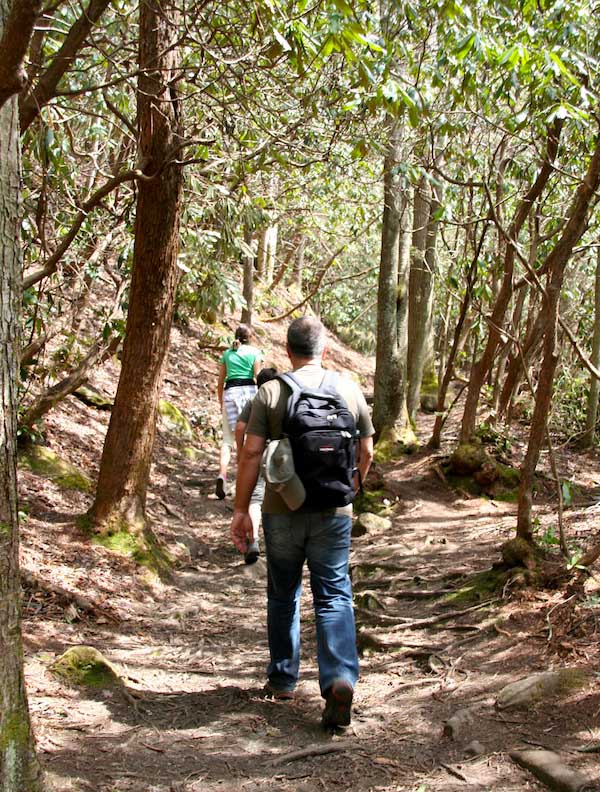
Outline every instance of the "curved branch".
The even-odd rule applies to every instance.
[[[0,44],[0,108],[12,96],[19,93],[24,88],[27,78],[24,68],[24,62],[35,23],[40,11],[41,0],[13,0],[4,27]]]
[[[90,0],[89,6],[75,22],[70,29],[62,45],[48,67],[40,77],[34,89],[23,98],[20,108],[20,127],[22,134],[37,117],[42,109],[56,94],[59,82],[71,66],[86,41],[91,29],[99,20],[103,13],[110,4],[110,0]]]

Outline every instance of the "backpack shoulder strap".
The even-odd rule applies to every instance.
[[[296,377],[290,372],[286,373],[277,374],[276,378],[285,383],[292,391],[292,393],[300,392],[303,389]]]
[[[294,414],[296,410],[296,406],[303,389],[300,383],[294,376],[292,373],[282,373],[275,376],[288,387],[291,391],[286,404],[286,411],[284,421],[284,425],[286,419]]]

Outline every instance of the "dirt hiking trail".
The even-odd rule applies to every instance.
[[[505,686],[534,672],[565,667],[598,670],[597,628],[593,612],[573,611],[563,591],[529,591],[509,579],[501,591],[463,590],[473,574],[489,570],[498,557],[498,547],[514,532],[514,505],[464,497],[449,490],[439,471],[439,459],[425,451],[379,468],[384,513],[369,520],[353,541],[351,560],[361,661],[352,725],[344,734],[329,735],[319,727],[322,707],[316,676],[314,624],[308,578],[303,593],[301,679],[295,701],[274,701],[263,694],[267,659],[264,557],[248,568],[228,540],[232,498],[218,502],[213,494],[217,455],[211,427],[216,426],[215,357],[201,357],[188,332],[176,332],[164,394],[186,413],[199,415],[194,460],[184,453],[191,441],[160,431],[148,508],[156,531],[179,560],[172,582],[158,582],[128,559],[88,542],[74,519],[89,506],[90,495],[64,490],[26,470],[21,473],[22,500],[28,516],[23,526],[22,561],[25,572],[24,623],[28,692],[41,757],[54,788],[66,792],[220,792],[271,790],[305,792],[332,790],[429,792],[463,790],[539,790],[548,788],[509,757],[510,750],[545,749],[558,752],[567,767],[586,781],[573,788],[600,789],[600,763],[593,749],[600,741],[600,680],[592,674],[585,682],[520,707],[498,708],[495,698]],[[69,399],[48,419],[48,442],[55,451],[93,475],[108,417]],[[114,664],[126,685],[99,691],[71,687],[50,672],[50,664],[70,646],[93,645]],[[370,372],[365,359],[337,345],[330,366]],[[114,392],[114,373],[108,368],[96,384]],[[271,359],[285,366],[273,329]],[[420,432],[426,441],[431,419],[424,417]]]

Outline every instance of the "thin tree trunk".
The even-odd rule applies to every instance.
[[[109,530],[116,526],[138,530],[145,527],[145,506],[155,434],[157,404],[162,381],[163,363],[168,349],[178,275],[177,260],[182,179],[182,171],[178,166],[169,164],[168,158],[181,139],[180,114],[176,92],[179,56],[175,43],[178,12],[173,5],[147,0],[140,7],[140,32],[138,110],[140,153],[146,164],[145,173],[156,177],[140,182],[137,204],[132,282],[120,379],[101,461],[96,498],[89,514],[99,529]]]
[[[561,292],[565,270],[573,250],[586,228],[589,206],[600,181],[600,138],[597,138],[596,146],[585,177],[579,186],[567,215],[569,219],[559,240],[546,259],[544,269],[549,272],[549,282],[544,294],[542,313],[546,319],[544,329],[543,356],[539,374],[527,451],[521,470],[521,478],[518,503],[517,536],[529,542],[533,541],[531,514],[534,476],[545,434],[552,393],[554,376],[558,360],[557,340],[558,332],[558,316]]]
[[[377,310],[377,332],[376,369],[374,383],[373,419],[378,439],[397,440],[396,425],[399,421],[406,425],[406,367],[407,265],[408,261],[405,229],[409,203],[407,192],[402,186],[394,169],[400,159],[400,132],[397,125],[390,121],[388,150],[384,163],[384,202]]]
[[[21,627],[18,549],[19,544],[16,459],[17,381],[19,346],[19,318],[21,295],[22,264],[20,242],[20,159],[17,102],[14,96],[5,100],[0,109],[0,789],[4,792],[38,792],[44,788],[43,776],[36,757],[28,709],[24,678]],[[6,18],[7,9],[4,0],[0,0],[0,34]]]
[[[273,283],[275,267],[278,239],[278,226],[275,225],[268,228],[266,233],[265,268],[265,279],[267,284],[270,285]]]
[[[431,448],[438,449],[441,443],[441,434],[446,418],[446,400],[450,383],[454,372],[454,365],[459,351],[464,340],[463,329],[472,297],[472,292],[477,276],[477,265],[488,227],[487,223],[484,228],[476,251],[468,271],[467,276],[465,293],[462,301],[451,347],[443,377],[439,387],[436,415],[433,432],[428,444]]]
[[[543,309],[536,318],[519,351],[515,351],[509,362],[507,374],[503,385],[498,404],[498,417],[506,415],[506,420],[510,424],[510,405],[514,398],[517,389],[525,373],[523,366],[528,366],[542,338],[544,319]]]
[[[255,261],[254,256],[244,254],[243,259],[243,296],[245,301],[245,305],[242,310],[241,319],[242,323],[252,325],[254,284],[254,269]],[[252,233],[247,226],[244,229],[244,241],[249,248],[252,243]]]
[[[591,374],[591,380],[587,403],[586,420],[586,430],[582,438],[581,444],[584,448],[591,447],[594,441],[600,391],[600,381]],[[596,368],[600,368],[600,248],[597,255],[595,278],[594,307],[594,325],[592,345],[591,362]]]
[[[293,281],[299,293],[302,294],[303,276],[305,253],[307,240],[306,235],[302,234],[299,241],[294,261],[294,272]]]
[[[419,404],[419,395],[424,364],[425,347],[432,305],[431,278],[426,257],[430,213],[432,198],[430,181],[423,177],[416,188],[414,194],[413,232],[409,284],[408,337],[407,368],[407,408],[410,421],[414,425]]]
[[[266,270],[267,253],[268,241],[267,243],[268,231],[267,227],[259,230],[256,262],[257,274],[261,280],[265,278]]]
[[[488,339],[483,353],[479,359],[472,367],[461,427],[460,442],[469,442],[475,434],[477,409],[481,390],[490,370],[501,335],[504,318],[513,290],[513,279],[515,256],[515,245],[518,241],[519,234],[535,202],[543,192],[553,171],[553,162],[557,152],[560,133],[562,129],[562,121],[556,121],[548,132],[545,158],[535,181],[517,207],[513,220],[509,229],[504,262],[504,272],[498,295],[492,311],[488,331]]]
[[[513,339],[507,339],[498,358],[494,382],[493,403],[493,411],[494,421],[500,414],[499,407],[503,384],[503,376],[505,381],[510,369],[511,351],[513,344]],[[525,284],[520,290],[512,314],[510,326],[510,332],[513,337],[518,337],[523,310],[528,290],[528,284]]]

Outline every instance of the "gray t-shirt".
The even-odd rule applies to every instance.
[[[251,410],[246,432],[260,437],[266,440],[280,438],[282,434],[282,427],[286,412],[287,402],[290,392],[289,387],[276,378],[262,385],[251,404]],[[372,436],[375,432],[365,399],[357,384],[349,378],[341,376],[336,387],[354,416],[359,434],[362,438]],[[307,387],[319,387],[323,379],[324,371],[320,365],[312,363],[295,370],[294,375]],[[264,513],[279,514],[288,514],[290,510],[278,493],[267,486],[263,507]],[[339,514],[351,514],[351,505],[334,510]]]

